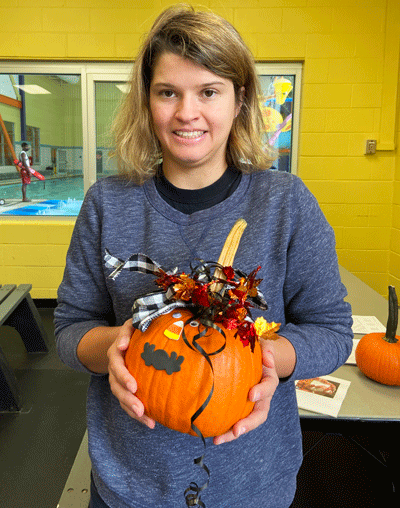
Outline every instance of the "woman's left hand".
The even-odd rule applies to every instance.
[[[241,435],[255,429],[260,425],[265,422],[268,416],[271,400],[279,383],[279,380],[275,365],[275,353],[273,341],[267,340],[261,340],[260,343],[262,349],[263,365],[263,375],[260,383],[254,386],[249,392],[249,400],[255,402],[253,410],[247,417],[238,422],[226,433],[222,435],[214,437],[214,444],[218,445],[227,442],[237,439]]]

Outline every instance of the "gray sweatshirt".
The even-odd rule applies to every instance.
[[[190,272],[190,263],[199,259],[217,261],[226,237],[236,220],[242,216],[248,223],[235,258],[234,267],[249,273],[260,265],[259,277],[263,279],[260,288],[268,304],[267,311],[253,310],[253,319],[262,314],[267,320],[283,323],[279,333],[290,341],[296,350],[297,360],[294,372],[290,378],[281,380],[273,397],[267,422],[231,443],[216,446],[208,438],[205,462],[211,473],[210,484],[201,497],[207,508],[222,508],[234,506],[288,508],[294,497],[297,473],[302,461],[301,435],[294,381],[327,374],[334,371],[346,361],[352,348],[351,307],[343,299],[347,293],[340,280],[333,233],[314,198],[297,176],[281,172],[265,171],[242,176],[241,182],[231,196],[213,207],[187,215],[175,210],[160,197],[152,179],[140,187],[117,177],[102,178],[88,191],[74,230],[68,254],[64,278],[59,289],[55,321],[58,352],[63,361],[76,370],[87,371],[77,358],[76,348],[83,335],[92,328],[101,325],[120,325],[131,316],[131,308],[136,297],[155,290],[154,276],[123,270],[115,280],[107,278],[112,270],[105,267],[104,256],[106,248],[114,257],[125,260],[135,253],[144,253],[168,270],[178,266],[179,272]],[[193,480],[200,486],[208,479],[203,471],[192,463],[203,452],[201,439],[168,429],[159,424],[152,431],[131,418],[120,408],[118,400],[111,393],[107,375],[93,375],[88,392],[87,421],[94,480],[101,496],[111,508],[179,508],[185,506],[184,491]]]

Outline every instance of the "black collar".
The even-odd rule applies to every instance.
[[[231,195],[235,191],[241,180],[241,172],[231,165],[215,183],[203,188],[194,190],[182,189],[176,187],[167,180],[161,170],[155,178],[155,184],[158,191],[162,198],[174,208],[186,214],[191,214],[197,211],[209,208],[221,202]]]

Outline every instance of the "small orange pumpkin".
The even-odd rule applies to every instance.
[[[382,384],[400,386],[400,336],[396,335],[398,320],[398,302],[394,286],[389,286],[389,309],[386,333],[371,333],[364,336],[358,344],[355,352],[357,367],[368,377]]]
[[[146,331],[134,330],[125,358],[127,368],[136,380],[138,387],[136,394],[145,406],[145,413],[161,424],[179,432],[197,435],[191,428],[191,418],[207,399],[214,380],[214,390],[212,396],[204,410],[193,423],[205,437],[217,436],[227,432],[236,422],[245,417],[252,411],[254,404],[248,400],[248,391],[262,379],[262,353],[258,339],[252,352],[250,347],[244,347],[239,338],[235,338],[235,330],[229,330],[222,327],[226,336],[226,345],[223,351],[209,357],[213,367],[213,372],[203,355],[186,344],[180,333],[182,327],[193,315],[186,309],[178,309],[154,319]],[[209,327],[204,337],[200,338],[197,342],[209,355],[223,346],[225,340],[221,333]],[[185,335],[190,345],[194,336],[206,328],[202,325],[194,321],[184,326]]]

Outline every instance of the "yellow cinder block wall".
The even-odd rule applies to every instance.
[[[393,197],[392,227],[391,232],[390,254],[389,261],[389,284],[393,285],[398,289],[397,294],[400,295],[400,152],[398,148],[396,153],[395,162],[394,190]],[[400,111],[398,112],[397,135],[397,147],[400,146]],[[400,104],[400,89],[399,92],[399,100],[398,104]]]
[[[400,158],[398,149],[400,133],[396,125],[399,115],[397,104],[400,22],[399,0],[248,0],[243,8],[242,0],[204,0],[201,5],[222,15],[236,26],[250,46],[257,61],[304,61],[304,77],[302,87],[299,163],[298,173],[317,198],[327,218],[335,229],[339,262],[385,296],[389,282],[400,286]],[[133,1],[115,0],[111,3],[107,0],[46,0],[7,2],[0,0],[0,18],[2,22],[2,35],[0,39],[0,59],[18,60],[100,60],[115,61],[132,59],[136,53],[143,32],[149,28],[156,15],[171,2],[160,0]],[[11,220],[0,219],[0,283],[33,283],[33,298],[54,298],[62,275],[66,252],[73,226],[72,220],[29,220],[15,218]],[[379,149],[375,156],[363,155],[366,139],[377,139]]]

